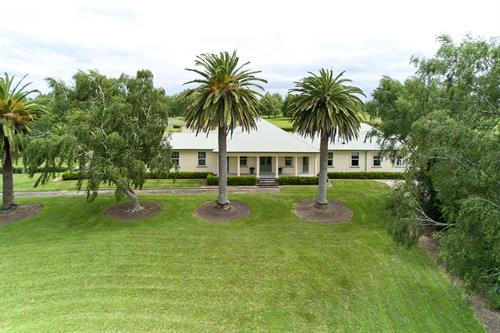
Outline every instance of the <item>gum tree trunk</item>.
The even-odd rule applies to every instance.
[[[316,208],[326,208],[328,203],[327,199],[328,165],[328,144],[329,138],[328,133],[323,131],[321,136],[320,147],[320,169],[318,190],[316,204]]]
[[[140,204],[139,200],[136,194],[132,189],[128,188],[126,192],[126,193],[128,197],[132,202],[132,206],[131,207],[128,211],[130,213],[138,212],[143,210],[144,209]]]
[[[3,186],[2,191],[3,199],[2,210],[6,210],[10,209],[16,205],[14,199],[14,189],[13,174],[12,157],[11,153],[10,144],[7,137],[3,137],[4,145],[5,158],[3,162]]]
[[[219,151],[218,158],[219,169],[218,188],[218,197],[217,204],[218,208],[222,210],[226,210],[230,208],[230,205],[227,196],[227,137],[226,128],[220,126],[218,129],[218,147]]]

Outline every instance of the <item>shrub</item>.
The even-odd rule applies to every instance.
[[[81,177],[81,173],[78,171],[67,171],[62,174],[62,179],[63,181],[70,180],[77,180],[81,178],[85,179],[85,175],[82,175]]]
[[[213,173],[211,172],[173,172],[166,174],[158,174],[150,172],[148,172],[147,177],[149,179],[206,179],[209,175],[213,175]]]
[[[69,169],[66,167],[46,167],[48,168],[42,167],[38,167],[35,172],[36,173],[38,173],[42,171],[42,170],[50,173],[51,172],[57,172],[55,173],[67,171]],[[27,169],[26,168],[18,167],[14,167],[13,169],[13,173],[16,174],[21,174],[28,173]],[[4,173],[3,172],[3,170],[0,166],[0,174]]]
[[[328,172],[328,178],[333,179],[403,179],[405,174],[404,172]]]
[[[167,174],[159,174],[151,172],[148,172],[146,176],[147,179],[205,179],[208,175],[214,175],[210,172],[174,172]],[[64,180],[79,180],[79,171],[67,171],[63,173],[62,178]]]
[[[228,185],[231,186],[252,186],[256,185],[257,180],[255,176],[229,176],[228,179]],[[218,176],[208,175],[206,179],[207,179],[207,185],[218,185]]]
[[[319,181],[319,177],[309,177],[289,176],[283,176],[278,179],[279,186],[280,185],[318,185]]]

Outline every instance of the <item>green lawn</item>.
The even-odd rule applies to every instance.
[[[77,190],[76,185],[77,181],[63,181],[59,176],[56,178],[51,180],[46,184],[40,185],[35,188],[33,187],[37,177],[32,178],[25,174],[15,174],[14,177],[15,191],[20,192],[47,191],[70,190]],[[144,189],[168,188],[173,187],[200,187],[200,180],[196,179],[178,179],[174,181],[170,179],[152,179],[145,182]],[[111,187],[103,184],[102,189],[109,188]],[[0,176],[0,189],[2,184],[2,180]]]
[[[286,131],[292,131],[292,126],[289,120],[291,118],[285,117],[275,117],[277,118],[269,117],[264,117],[264,119],[281,128]]]
[[[44,209],[38,216],[14,225],[0,227],[0,332],[103,331],[171,331],[194,332],[206,331],[317,332],[324,331],[347,332],[484,332],[456,287],[452,286],[421,248],[406,249],[396,246],[385,232],[384,224],[389,217],[382,200],[389,187],[375,182],[359,181],[335,181],[328,197],[342,200],[354,209],[354,222],[342,225],[319,225],[299,220],[290,210],[294,202],[314,196],[314,188],[287,188],[278,193],[261,194],[251,193],[230,196],[248,204],[254,212],[251,216],[231,224],[213,224],[198,219],[192,214],[196,207],[216,197],[212,194],[181,196],[148,196],[163,204],[162,212],[154,218],[138,222],[120,223],[103,217],[104,210],[115,203],[112,196],[101,196],[90,205],[81,197],[51,197],[26,200],[44,203]]]

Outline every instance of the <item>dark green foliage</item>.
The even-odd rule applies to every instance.
[[[206,179],[209,175],[213,175],[213,173],[211,172],[178,172],[160,173],[148,172],[147,175],[148,179]]]
[[[227,184],[230,186],[255,186],[257,180],[255,176],[229,176],[228,179]],[[207,179],[207,185],[212,185],[210,186],[218,185],[218,180],[220,179],[216,176],[212,175],[208,175],[206,179]]]
[[[260,115],[270,117],[276,117],[280,115],[282,110],[283,100],[282,96],[277,93],[266,93],[259,101],[258,110]]]
[[[52,90],[51,112],[40,123],[30,139],[23,161],[33,176],[39,165],[56,166],[65,162],[69,165],[77,165],[80,170],[85,170],[85,177],[88,181],[78,183],[79,190],[85,184],[89,201],[95,200],[101,183],[110,183],[116,186],[116,198],[126,195],[137,205],[137,201],[133,189],[142,187],[147,177],[147,170],[162,173],[168,173],[171,167],[170,148],[164,138],[168,120],[168,116],[164,101],[165,93],[163,89],[153,87],[153,74],[149,71],[138,71],[134,78],[123,74],[118,78],[109,78],[95,71],[75,73],[72,86],[53,80],[49,80]],[[43,182],[50,180],[50,172],[43,172],[39,180]]]
[[[406,173],[400,172],[328,172],[328,178],[333,179],[404,179]]]
[[[56,173],[64,172],[65,171],[69,169],[66,167],[38,167],[35,171],[35,173],[45,172]],[[18,167],[14,167],[13,169],[13,173],[16,174],[23,174],[28,173],[26,168]],[[4,173],[2,168],[0,168],[0,169],[0,174]]]
[[[459,44],[455,44],[449,36],[439,36],[441,46],[433,58],[414,57],[412,61],[417,69],[415,75],[402,83],[387,77],[383,78],[373,94],[374,100],[368,104],[368,112],[382,119],[376,130],[382,135],[384,152],[392,157],[398,154],[404,157],[407,164],[405,182],[398,187],[389,202],[396,219],[389,226],[389,231],[397,242],[408,245],[415,244],[423,230],[434,230],[440,238],[439,256],[446,264],[449,271],[461,277],[468,288],[474,291],[485,290],[493,306],[498,307],[499,276],[498,267],[500,232],[498,225],[500,205],[500,46],[498,38],[488,41],[474,39],[468,36]]]
[[[280,176],[278,180],[279,185],[318,185],[319,181],[319,177],[310,177],[290,176]]]

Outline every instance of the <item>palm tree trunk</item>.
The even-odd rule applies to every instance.
[[[321,136],[320,147],[320,169],[318,190],[316,204],[316,208],[326,208],[328,205],[327,197],[328,167],[328,144],[329,138],[328,133],[323,131]]]
[[[3,164],[3,187],[2,191],[3,199],[2,210],[6,210],[10,209],[16,205],[14,199],[14,188],[13,173],[12,158],[9,140],[4,135],[3,139],[4,141],[4,145],[5,158]]]
[[[126,193],[128,197],[132,202],[132,205],[130,209],[128,211],[129,213],[133,213],[141,211],[144,209],[140,204],[140,203],[136,194],[132,189],[128,188],[127,189]]]
[[[219,167],[218,184],[218,196],[217,205],[219,209],[224,210],[229,210],[230,206],[227,196],[227,135],[225,126],[219,126],[218,131],[218,147],[219,151],[218,158]]]

